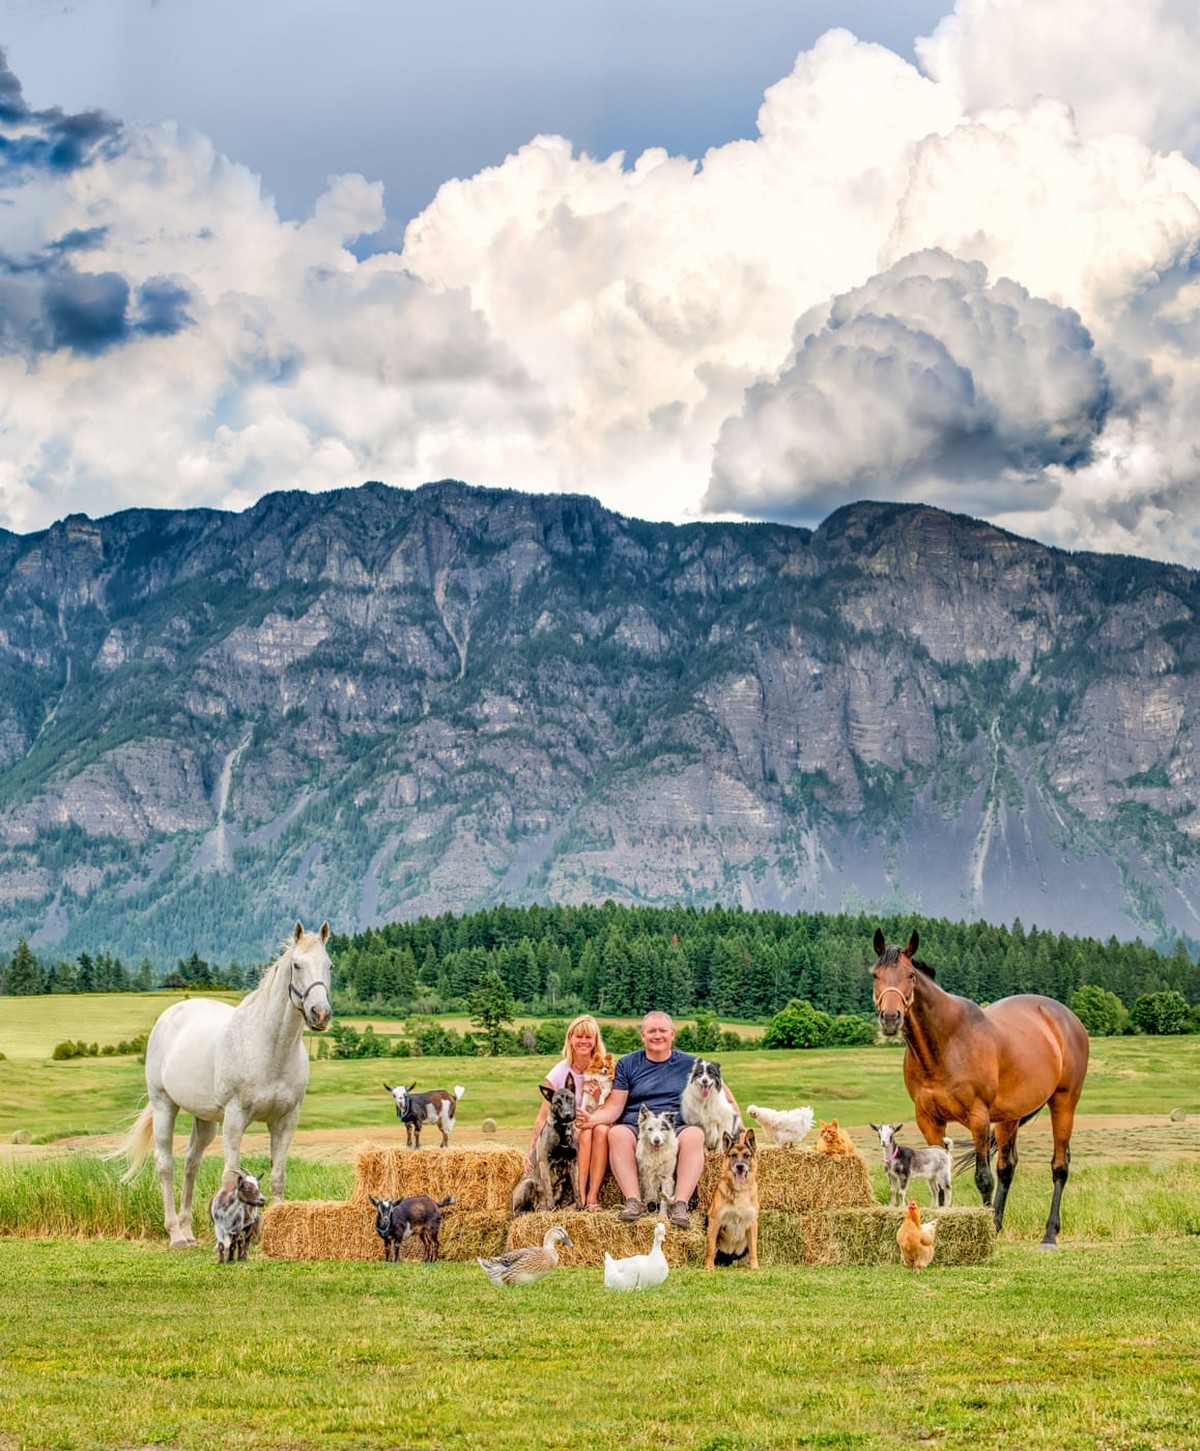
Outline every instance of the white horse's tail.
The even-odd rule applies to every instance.
[[[129,1160],[129,1166],[121,1178],[122,1183],[128,1183],[135,1177],[154,1142],[153,1121],[153,1107],[148,1103],[130,1130],[117,1147],[106,1157],[113,1158],[124,1156]]]

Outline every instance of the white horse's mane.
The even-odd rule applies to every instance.
[[[291,963],[289,959],[294,948],[298,944],[290,934],[284,940],[281,952],[274,962],[264,969],[258,983],[244,997],[241,1005],[252,1005],[265,1015],[272,993],[273,988],[286,960],[290,971]],[[315,935],[305,932],[305,936]]]

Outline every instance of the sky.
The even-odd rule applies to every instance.
[[[71,513],[106,514],[131,506],[246,508],[266,492],[459,478],[474,484],[591,494],[621,513],[658,520],[761,519],[811,525],[856,498],[920,501],[972,515],[1057,546],[1131,553],[1200,567],[1200,7],[1190,0],[704,0],[339,0],[0,0],[0,527],[29,533]]]

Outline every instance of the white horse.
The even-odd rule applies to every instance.
[[[281,956],[264,973],[260,982],[236,1007],[208,998],[187,999],[166,1009],[155,1022],[146,1046],[146,1079],[149,1102],[120,1147],[130,1161],[123,1182],[135,1177],[153,1142],[171,1248],[194,1247],[192,1200],[197,1169],[219,1123],[224,1122],[224,1186],[236,1182],[243,1134],[251,1122],[265,1122],[270,1133],[272,1195],[284,1199],[286,1159],[309,1078],[309,1062],[301,1039],[304,1027],[323,1032],[333,1019],[330,998],[331,963],[325,948],[331,929],[326,921],[318,933],[306,932],[298,920]],[[179,1206],[175,1211],[173,1139],[176,1118],[180,1109],[194,1116]]]

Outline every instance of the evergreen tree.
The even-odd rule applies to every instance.
[[[505,1025],[513,1022],[514,1006],[508,988],[498,972],[488,971],[482,978],[472,994],[471,1000],[472,1024],[483,1030],[488,1046],[488,1056],[498,1056],[502,1050]]]
[[[38,959],[29,947],[25,938],[21,936],[12,956],[6,976],[6,991],[12,996],[40,994],[42,990],[42,974]]]

